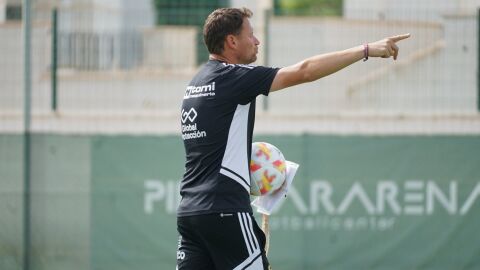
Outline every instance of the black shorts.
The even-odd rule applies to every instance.
[[[265,236],[259,227],[251,213],[219,213],[213,214],[179,217],[177,219],[177,229],[180,235],[179,237],[177,255],[177,270],[238,270],[242,269],[249,270],[264,270],[269,269],[269,265],[265,252]]]

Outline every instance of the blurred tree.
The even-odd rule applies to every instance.
[[[343,0],[274,0],[275,15],[283,15],[306,16],[341,16],[343,7]]]

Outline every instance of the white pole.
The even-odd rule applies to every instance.
[[[0,24],[5,22],[6,20],[6,0],[0,0]]]

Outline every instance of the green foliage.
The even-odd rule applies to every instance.
[[[342,16],[343,0],[275,0],[274,4],[275,10],[275,15],[283,15],[306,16]]]
[[[215,9],[221,7],[228,5],[228,0],[153,0],[156,12],[156,20],[157,24],[168,25],[195,25],[199,26],[203,25],[206,17]]]

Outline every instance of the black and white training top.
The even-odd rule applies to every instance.
[[[177,212],[177,216],[184,216],[225,212],[253,212],[250,203],[250,179],[249,168],[251,147],[255,116],[255,99],[259,94],[267,95],[278,69],[259,66],[229,64],[215,60],[210,60],[201,69],[186,88],[181,111],[181,131],[186,153],[185,172],[181,183],[180,192],[182,198]]]

